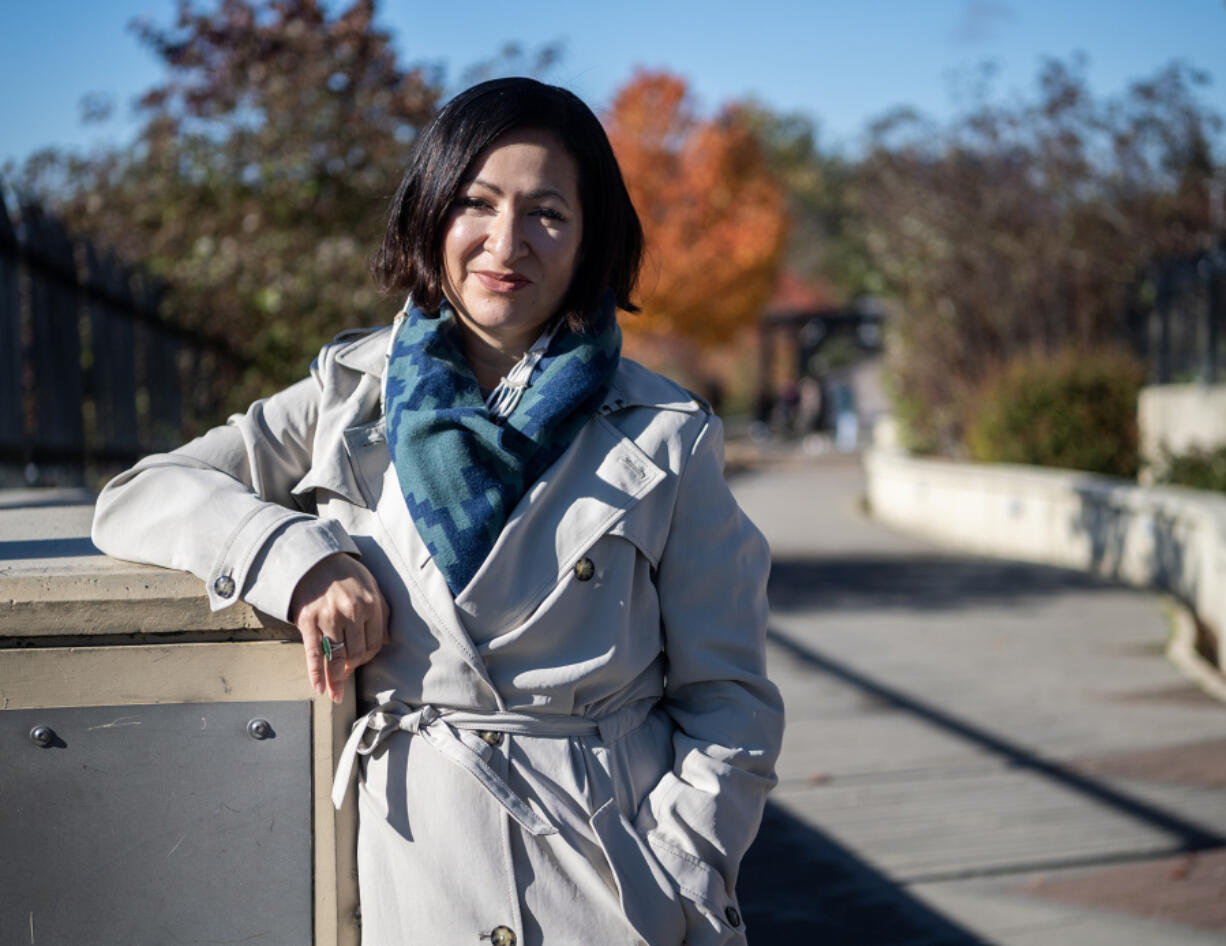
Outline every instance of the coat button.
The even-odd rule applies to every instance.
[[[229,598],[233,596],[235,592],[235,583],[233,579],[230,575],[221,575],[214,581],[213,588],[217,595],[223,598]]]
[[[595,574],[595,566],[592,560],[587,557],[583,557],[577,562],[574,568],[574,572],[577,580],[585,582],[591,579]]]
[[[725,910],[725,916],[729,925],[735,929],[741,925],[742,920],[738,911],[735,907],[730,905]]]
[[[492,946],[515,946],[517,939],[512,930],[501,925],[494,928],[491,933],[490,938]]]
[[[503,733],[495,731],[480,731],[478,734],[484,742],[493,747],[501,745],[503,738]]]

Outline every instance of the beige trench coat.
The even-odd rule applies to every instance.
[[[385,440],[380,393],[390,329],[344,336],[323,350],[309,377],[170,454],[151,456],[107,485],[98,502],[93,540],[111,555],[192,571],[203,579],[215,610],[239,599],[283,619],[297,580],[320,558],[337,550],[358,554],[377,580],[391,608],[390,643],[359,674],[359,699],[374,710],[358,724],[337,780],[343,794],[351,767],[359,773],[359,886],[365,946],[594,943],[709,946],[746,942],[734,888],[740,859],[756,833],[783,731],[781,697],[764,675],[767,544],[735,503],[723,479],[721,423],[680,387],[623,359],[603,407],[516,507],[485,564],[455,599],[411,522]]]

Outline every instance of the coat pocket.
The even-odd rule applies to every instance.
[[[623,912],[633,927],[649,946],[676,946],[682,942],[685,932],[685,915],[676,889],[643,838],[633,827],[621,812],[614,801],[610,799],[590,817],[589,823],[613,874]]]

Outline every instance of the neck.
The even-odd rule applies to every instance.
[[[482,390],[493,390],[535,341],[535,337],[502,343],[473,331],[461,322],[461,333],[464,355]]]

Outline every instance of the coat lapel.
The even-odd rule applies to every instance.
[[[499,699],[496,689],[461,619],[450,591],[441,572],[436,566],[409,513],[388,451],[383,419],[344,431],[344,441],[366,505],[377,513],[398,564],[397,570],[407,585],[417,613],[439,637],[457,649],[465,661]]]
[[[600,536],[615,528],[618,522],[667,475],[647,454],[603,416],[598,415],[582,429],[571,446],[529,490],[514,509],[485,562],[455,600],[472,634],[480,641],[521,624]]]
[[[456,609],[454,600],[442,574],[434,563],[409,514],[388,449],[381,397],[370,408],[377,408],[375,421],[346,428],[341,435],[349,463],[358,482],[361,503],[376,513],[384,529],[418,614],[439,637],[458,649],[463,658],[500,699]],[[359,389],[371,382],[376,392],[381,390],[389,342],[404,314],[400,314],[390,329],[363,336],[340,350],[336,357],[337,364],[366,376]]]

